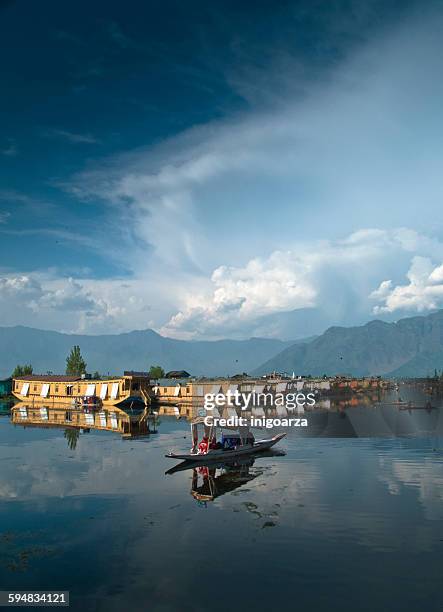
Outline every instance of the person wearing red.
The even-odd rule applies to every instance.
[[[208,451],[209,445],[209,441],[208,436],[204,435],[198,447],[198,454],[206,454]]]

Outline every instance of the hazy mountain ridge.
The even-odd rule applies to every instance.
[[[149,329],[113,335],[102,335],[96,336],[69,334],[18,326],[16,327],[0,327],[0,377],[8,376],[17,364],[32,363],[35,372],[46,372],[63,373],[66,366],[66,358],[72,346],[78,344],[86,361],[89,373],[97,370],[101,373],[121,373],[124,369],[147,370],[152,364],[159,364],[166,370],[176,370],[185,369],[194,375],[232,375],[244,371],[248,372],[293,343],[274,339],[254,338],[245,340],[193,341],[176,340],[164,337]]]
[[[293,345],[287,348],[255,370],[254,374],[262,374],[274,370],[316,375],[347,373],[358,376],[376,375],[397,376],[425,376],[433,373],[435,368],[443,369],[443,310],[425,316],[418,316],[402,319],[395,323],[388,323],[378,320],[371,321],[363,326],[353,327],[331,327],[320,336],[309,343]]]

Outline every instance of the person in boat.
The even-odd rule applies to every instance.
[[[215,436],[213,436],[209,445],[209,449],[212,450],[219,450],[223,448],[223,446],[219,441],[218,443]]]
[[[198,454],[205,454],[208,452],[209,448],[209,440],[207,435],[204,435],[198,447]]]

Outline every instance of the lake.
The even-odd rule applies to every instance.
[[[8,414],[0,415],[0,584],[2,589],[70,590],[71,610],[223,611],[238,606],[253,610],[295,609],[299,610],[436,611],[442,609],[443,529],[443,410],[434,398],[432,409],[400,409],[386,396],[381,404],[352,406],[341,410],[318,410],[306,414],[310,425],[304,430],[293,428],[278,446],[286,455],[261,457],[231,468],[212,470],[187,470],[165,475],[175,462],[163,456],[170,450],[188,450],[190,446],[189,422],[162,415],[157,433],[144,438],[123,440],[118,434],[100,431],[81,432],[74,444],[62,429],[28,428],[12,424]],[[419,404],[424,399],[412,393]]]

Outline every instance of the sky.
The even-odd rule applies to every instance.
[[[443,132],[441,60],[443,49],[443,3],[403,1],[181,2],[13,2],[0,0],[0,32],[2,83],[0,107],[0,325],[24,325],[73,333],[101,334],[151,328],[164,335],[184,339],[246,338],[256,336],[295,339],[321,333],[331,325],[358,325],[375,318],[390,321],[443,308],[443,242],[442,197]]]

